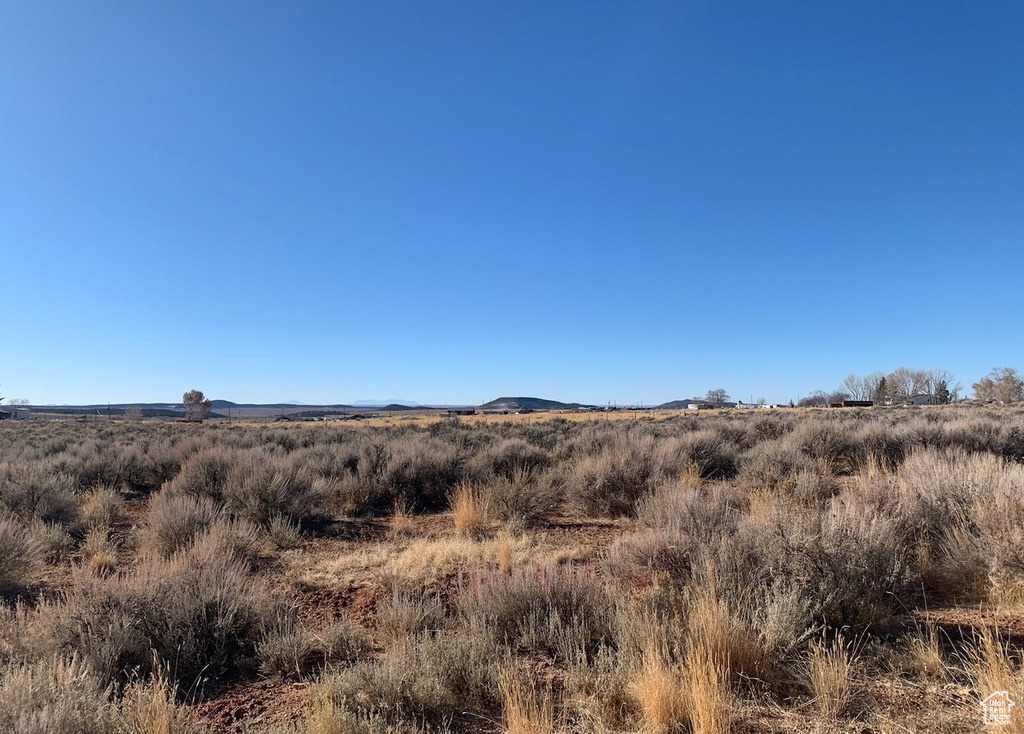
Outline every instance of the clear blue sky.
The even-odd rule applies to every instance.
[[[944,366],[967,386],[997,365],[1022,368],[1024,236],[1024,4],[1017,2],[371,2],[16,2],[0,5],[0,394],[40,403],[173,401],[190,388],[235,401],[339,402],[379,396],[452,404],[520,394],[590,402],[653,403],[724,388],[735,398],[781,400],[836,386],[851,372]]]

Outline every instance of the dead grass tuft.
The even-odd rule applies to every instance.
[[[811,643],[808,664],[808,677],[809,685],[817,707],[823,718],[834,720],[844,712],[850,702],[852,691],[851,671],[852,667],[852,657],[846,642],[841,634],[837,634],[831,643]]]
[[[469,482],[461,482],[449,496],[449,502],[452,512],[455,529],[459,534],[476,539],[483,537],[487,525],[488,513],[487,503],[485,494],[480,486]]]
[[[554,734],[556,727],[554,695],[550,685],[539,689],[535,682],[525,679],[523,675],[511,669],[505,669],[500,673],[499,682],[504,722],[504,731],[508,734]]]

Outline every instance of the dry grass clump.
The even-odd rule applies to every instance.
[[[116,550],[109,537],[108,531],[104,528],[99,526],[94,526],[88,533],[81,547],[81,552],[84,564],[93,574],[103,577],[109,576],[115,572],[117,567]]]
[[[556,722],[554,695],[550,685],[539,690],[535,682],[531,680],[524,680],[524,675],[510,668],[505,668],[499,676],[499,689],[501,694],[504,731],[508,734],[553,734],[559,728]]]
[[[72,657],[49,660],[36,663],[21,663],[10,665],[0,671],[0,731],[12,734],[107,734],[119,731],[117,711],[110,701],[110,693],[105,684],[82,660]]]
[[[107,529],[111,528],[122,521],[124,517],[124,500],[120,492],[110,487],[100,486],[88,492],[85,496],[81,511],[81,523],[88,528],[94,528],[98,527]]]
[[[158,673],[153,679],[145,683],[137,681],[128,686],[121,697],[119,703],[120,709],[119,720],[126,734],[199,734],[199,730],[190,723],[185,712],[176,702],[176,691],[174,687],[162,673]]]
[[[1024,688],[1024,672],[1021,667],[1019,650],[1012,650],[1009,644],[1001,640],[999,631],[987,628],[976,633],[974,645],[966,650],[962,656],[968,672],[975,683],[979,702],[994,692],[1008,691],[1011,698],[1018,698]],[[1024,719],[1014,712],[1009,725],[1001,726],[1001,730],[1016,732],[1024,731]]]
[[[716,657],[712,647],[706,646],[700,638],[695,638],[684,668],[683,680],[688,692],[689,716],[691,731],[695,734],[725,734],[729,732],[735,705],[735,698],[729,684],[730,671],[728,660]]]
[[[389,537],[393,539],[400,539],[414,537],[416,533],[416,527],[414,519],[414,514],[413,503],[404,497],[399,497],[394,502],[391,514],[389,526]]]
[[[691,699],[684,668],[666,661],[663,655],[652,652],[645,656],[643,664],[633,681],[632,692],[636,700],[643,725],[643,731],[653,734],[670,734],[685,730],[690,721],[691,707]]]
[[[621,652],[609,645],[601,645],[591,660],[578,661],[569,667],[566,683],[566,705],[587,728],[597,731],[620,731],[638,728],[641,714],[637,700],[636,677],[636,662],[633,657]]]
[[[841,634],[837,634],[831,643],[815,642],[810,645],[808,664],[808,683],[818,710],[825,719],[834,720],[844,712],[851,700],[852,688],[851,670],[853,661],[848,645]]]
[[[329,695],[320,692],[303,722],[271,729],[267,734],[413,734],[420,731],[413,725],[402,725],[390,724],[380,716],[355,713],[344,706],[332,702]]]
[[[634,668],[631,687],[642,731],[665,734],[687,731],[720,734],[729,730],[736,699],[733,687],[744,682],[744,669],[767,668],[764,651],[749,649],[758,642],[744,639],[738,618],[718,597],[710,585],[703,583],[686,591],[687,599],[669,599],[668,616],[646,613],[640,618],[641,638],[637,641],[641,650],[641,664]],[[628,669],[629,663],[626,657],[620,662]],[[749,637],[756,637],[751,630],[744,630]]]
[[[452,512],[454,525],[457,532],[472,538],[479,538],[483,536],[488,523],[488,511],[485,493],[479,485],[466,482],[462,482],[454,489],[449,498],[449,502]]]
[[[729,679],[734,683],[761,681],[767,682],[773,667],[775,651],[761,634],[761,628],[749,616],[750,605],[736,605],[721,597],[712,580],[707,580],[688,588],[687,617],[686,621],[688,638],[692,647],[711,660],[725,665],[729,673]]]
[[[948,669],[942,653],[937,628],[933,625],[929,625],[925,628],[917,630],[915,634],[907,638],[905,658],[910,669],[917,675],[926,679],[939,679],[945,677]]]
[[[510,573],[516,562],[516,549],[511,535],[507,531],[501,530],[495,537],[495,541],[496,559],[499,570],[505,573]]]

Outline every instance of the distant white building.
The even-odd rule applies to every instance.
[[[27,419],[31,417],[31,411],[27,406],[7,405],[0,405],[0,420],[9,420],[7,419],[22,420]]]

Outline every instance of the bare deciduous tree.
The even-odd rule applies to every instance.
[[[183,400],[186,410],[186,419],[189,421],[201,421],[206,415],[212,407],[212,401],[206,399],[204,393],[199,390],[191,390],[183,394]]]
[[[1015,368],[1005,367],[1001,368],[994,368],[988,375],[971,386],[977,399],[987,400],[992,399],[1007,403],[1024,400],[1024,381],[1020,377]]]
[[[917,381],[913,370],[901,366],[891,372],[886,378],[886,383],[889,395],[893,397],[902,398],[908,397],[914,394],[914,388]]]
[[[799,399],[797,403],[798,407],[824,407],[828,405],[829,397],[824,391],[817,390],[806,396]]]
[[[717,407],[721,407],[723,405],[729,400],[729,396],[724,389],[717,389],[709,390],[706,395],[707,402]]]

